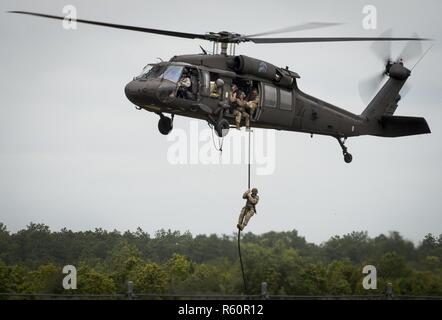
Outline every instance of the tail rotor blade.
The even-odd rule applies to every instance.
[[[422,55],[423,50],[421,41],[409,41],[404,48],[399,56],[397,62],[401,59],[407,62],[413,59],[418,58]],[[415,37],[418,34],[414,34]]]
[[[392,52],[392,45],[391,41],[381,41],[379,42],[375,42],[371,45],[371,49],[372,51],[382,62],[386,66],[387,62],[391,60]],[[391,38],[392,33],[392,29],[389,29],[380,35],[381,38]]]

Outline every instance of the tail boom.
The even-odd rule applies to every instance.
[[[399,63],[395,63],[387,67],[386,73],[391,77],[380,90],[360,116],[368,123],[369,130],[367,134],[376,136],[387,137],[398,137],[431,133],[429,126],[424,118],[418,117],[394,116],[400,97],[400,91],[412,72]]]

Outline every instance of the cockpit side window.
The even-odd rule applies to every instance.
[[[171,65],[173,66],[168,66],[165,72],[164,71],[163,79],[171,81],[175,83],[177,83],[180,79],[183,68],[182,66],[175,66]]]

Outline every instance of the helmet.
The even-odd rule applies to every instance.
[[[258,189],[256,188],[254,188],[250,191],[254,194],[257,194],[258,193]]]

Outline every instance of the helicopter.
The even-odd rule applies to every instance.
[[[125,95],[139,110],[143,109],[155,113],[159,116],[158,129],[161,134],[166,135],[172,131],[174,116],[181,116],[207,121],[219,137],[224,137],[234,125],[235,116],[229,101],[233,84],[247,94],[255,89],[258,94],[259,102],[250,115],[250,127],[290,131],[329,136],[338,140],[346,163],[351,163],[353,158],[345,145],[347,138],[365,135],[384,137],[398,137],[432,133],[424,117],[394,116],[401,97],[400,92],[409,77],[414,67],[409,69],[404,66],[404,59],[410,59],[420,55],[422,50],[416,50],[412,43],[431,39],[415,37],[400,38],[388,36],[380,37],[303,37],[275,38],[261,37],[268,35],[333,26],[338,23],[310,22],[272,31],[246,35],[224,31],[199,34],[147,28],[81,19],[75,19],[76,22],[105,27],[190,39],[209,40],[213,45],[211,54],[201,47],[202,53],[196,54],[172,56],[171,60],[148,64],[143,71],[125,86]],[[301,76],[287,67],[282,68],[265,61],[244,55],[236,55],[236,46],[245,42],[260,44],[330,42],[352,42],[355,41],[370,41],[376,43],[391,43],[391,41],[409,41],[399,59],[391,59],[388,49],[378,52],[384,63],[383,71],[368,82],[370,88],[378,88],[384,77],[388,79],[360,115],[355,114],[305,93],[299,89],[297,83]],[[65,21],[67,17],[24,11],[10,11],[9,12]],[[190,85],[183,93],[178,84],[184,75],[190,79]]]

